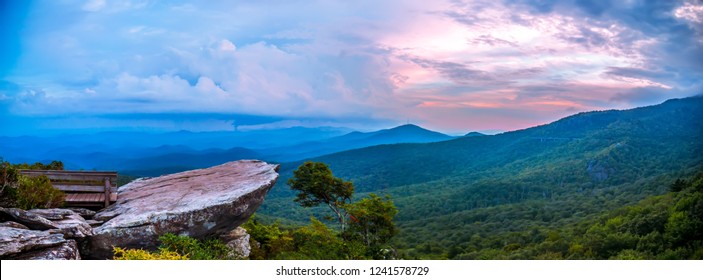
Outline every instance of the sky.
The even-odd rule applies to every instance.
[[[49,131],[132,130],[231,130],[237,127],[255,129],[300,126],[335,126],[369,130],[410,123],[446,133],[465,133],[471,131],[507,131],[548,123],[577,112],[638,107],[703,93],[703,2],[698,0],[624,1],[576,0],[378,1],[318,1],[306,0],[222,1],[74,0],[18,1],[0,0],[0,135],[40,134]]]

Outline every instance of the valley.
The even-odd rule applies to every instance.
[[[391,241],[402,257],[414,259],[577,258],[609,258],[619,254],[603,255],[570,252],[569,247],[579,242],[589,228],[601,219],[621,213],[626,206],[640,204],[665,194],[676,179],[690,178],[703,169],[703,96],[670,100],[658,105],[625,110],[614,110],[579,113],[545,125],[493,135],[472,132],[464,136],[454,137],[410,125],[372,132],[354,132],[341,128],[294,128],[264,131],[204,133],[181,132],[158,134],[118,133],[72,136],[76,143],[64,144],[66,136],[46,137],[0,137],[1,156],[10,161],[29,162],[61,159],[68,169],[112,169],[129,178],[158,176],[163,174],[211,166],[234,160],[255,158],[280,163],[280,178],[256,214],[257,218],[267,223],[277,222],[284,226],[304,225],[313,217],[324,221],[327,212],[321,207],[303,208],[293,201],[295,194],[286,184],[295,169],[306,160],[327,163],[335,175],[354,184],[357,198],[373,193],[390,196],[399,211],[396,220],[400,233]],[[544,243],[554,241],[561,245],[551,249]],[[656,258],[660,255],[638,255],[644,258]]]

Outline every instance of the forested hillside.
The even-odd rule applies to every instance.
[[[471,240],[482,240],[486,237],[533,230],[536,237],[541,230],[554,229],[595,218],[607,211],[635,203],[647,197],[664,194],[675,179],[691,176],[703,165],[703,97],[670,100],[659,105],[627,110],[614,110],[582,113],[542,126],[490,136],[464,137],[439,143],[384,145],[334,154],[313,159],[329,164],[335,175],[353,182],[358,192],[390,193],[399,211],[398,218],[400,233],[395,243],[411,257],[451,258],[470,251]],[[295,206],[292,201],[292,192],[283,184],[300,162],[282,165],[280,184],[273,189],[259,212],[263,217],[280,218],[291,221],[306,221],[315,212]]]

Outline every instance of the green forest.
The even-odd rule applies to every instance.
[[[703,96],[668,101],[659,105],[626,110],[615,110],[580,113],[546,125],[494,135],[472,136],[434,143],[381,145],[322,156],[303,162],[282,163],[278,180],[255,215],[242,226],[250,233],[251,259],[703,259]],[[30,181],[17,173],[17,169],[63,169],[63,163],[12,164],[0,161],[0,183],[3,187],[3,204],[26,208],[50,206],[60,202],[47,180]],[[235,259],[218,240],[196,240],[187,237],[164,235],[159,251],[115,249],[116,259]],[[121,174],[122,184],[134,178]]]
[[[605,215],[623,212],[623,208],[666,194],[670,185],[678,179],[693,180],[703,166],[703,124],[703,97],[694,97],[668,101],[659,105],[626,110],[615,110],[580,113],[546,125],[490,136],[467,137],[436,143],[383,145],[329,155],[312,160],[327,163],[337,176],[353,183],[360,197],[368,193],[391,196],[399,212],[395,220],[400,231],[391,242],[402,258],[419,259],[490,258],[612,258],[619,254],[588,253],[587,242],[570,238],[584,235],[590,226]],[[295,193],[284,184],[301,162],[282,164],[281,178],[257,213],[260,219],[269,223],[276,221],[285,225],[305,225],[311,216],[324,221],[325,209],[299,207],[293,200]],[[666,258],[664,250],[635,255],[643,258]],[[535,246],[544,242],[557,242],[563,251]],[[691,252],[679,257],[701,257]]]

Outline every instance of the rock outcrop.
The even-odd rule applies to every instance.
[[[0,259],[57,259],[70,260],[80,259],[79,252],[76,239],[80,239],[92,234],[92,230],[80,216],[70,211],[66,212],[62,209],[52,209],[32,212],[11,208],[0,208],[4,222],[0,223]],[[66,215],[53,215],[60,212]],[[56,210],[52,213],[42,212]],[[47,217],[56,220],[51,222]]]
[[[119,188],[117,202],[94,216],[92,220],[103,221],[103,224],[93,229],[93,235],[88,238],[81,251],[83,257],[100,259],[111,258],[113,247],[155,249],[159,244],[158,237],[167,233],[190,236],[196,238],[216,237],[230,233],[251,216],[263,201],[266,194],[275,183],[278,177],[278,165],[269,164],[261,161],[243,160],[203,169],[194,170],[148,179],[135,181]]]
[[[227,256],[228,259],[241,259],[249,257],[251,251],[250,240],[250,236],[244,228],[239,227],[219,237],[231,251],[230,255]]]
[[[2,219],[16,222],[26,226],[30,229],[35,230],[41,230],[58,229],[57,225],[53,222],[46,218],[35,213],[15,208],[0,208],[0,214]]]

